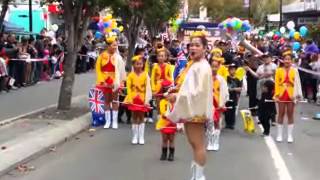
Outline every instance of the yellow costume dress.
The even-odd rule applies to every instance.
[[[300,78],[299,75],[298,70],[292,67],[288,70],[284,68],[280,67],[276,69],[275,78],[275,91],[274,96],[279,98],[280,101],[293,101],[298,96],[302,98],[302,94]]]
[[[96,72],[96,83],[98,86],[104,84],[109,85],[113,85],[113,88],[109,88],[105,87],[101,88],[105,93],[112,93],[112,92],[117,90],[120,86],[121,82],[125,80],[126,74],[125,69],[125,65],[120,55],[116,53],[112,55],[110,55],[107,51],[103,51],[99,56],[96,62],[96,68],[95,66]]]
[[[127,95],[124,101],[125,103],[129,104],[128,106],[129,110],[134,111],[139,111],[146,112],[151,110],[144,105],[148,104],[152,97],[150,82],[150,79],[148,75],[144,70],[142,73],[138,75],[134,72],[129,73],[126,83],[127,87]]]
[[[171,64],[165,63],[161,64],[155,63],[153,66],[151,76],[151,83],[152,91],[154,94],[158,94],[161,90],[162,86],[161,88],[162,81],[167,80],[172,82],[173,80],[172,73],[172,69],[170,65]]]

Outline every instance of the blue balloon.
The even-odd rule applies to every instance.
[[[227,22],[227,28],[231,28],[232,26],[232,22]]]
[[[236,25],[237,24],[236,20],[232,20],[231,23],[232,27],[234,28]]]
[[[108,22],[106,22],[102,25],[104,25],[104,28],[108,28],[110,25],[110,23]]]
[[[300,43],[298,42],[294,42],[292,46],[292,47],[294,51],[298,51],[301,47]]]
[[[219,29],[224,29],[224,27],[223,23],[221,23],[218,25]]]
[[[306,26],[301,26],[299,30],[300,31],[300,35],[303,37],[304,37],[308,34],[308,30]]]
[[[280,38],[281,34],[278,30],[275,34],[279,36]]]
[[[242,30],[246,32],[251,30],[251,27],[249,23],[245,22],[244,22],[242,26]]]
[[[295,30],[290,30],[289,35],[290,38],[294,38],[293,37],[295,33]]]
[[[103,37],[103,34],[100,32],[98,30],[95,34],[95,38],[98,39],[99,39]]]

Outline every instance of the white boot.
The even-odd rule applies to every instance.
[[[104,128],[106,129],[110,128],[111,122],[111,111],[109,110],[107,111],[105,111],[105,118],[106,124],[105,122]]]
[[[191,168],[192,172],[192,176],[191,180],[205,180],[204,171],[204,167],[203,167],[199,165],[195,162],[193,160]]]
[[[214,147],[213,149],[213,145],[214,139],[213,141],[214,137],[212,134],[208,134],[207,139],[208,139],[207,150],[209,151],[213,151]]]
[[[139,129],[138,135],[139,139],[139,143],[140,145],[144,145],[145,143],[144,135],[145,129],[145,123],[141,123],[143,124],[138,125]]]
[[[214,151],[218,151],[220,148],[219,139],[220,141],[220,129],[216,129],[218,130],[215,130],[214,136],[213,149]]]
[[[292,133],[294,128],[294,124],[288,124],[288,133],[287,142],[289,143],[293,143],[294,141]]]
[[[116,111],[114,110],[112,114],[112,128],[114,129],[118,129],[118,111]]]
[[[138,130],[139,132],[138,125],[136,124],[132,124],[132,139],[131,143],[133,144],[137,144],[138,142]]]
[[[277,136],[276,141],[278,142],[282,142],[283,140],[283,125],[282,124],[278,124],[277,127]]]

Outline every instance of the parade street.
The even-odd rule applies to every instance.
[[[190,163],[192,159],[191,151],[183,134],[178,134],[176,141],[176,156],[174,162],[160,161],[160,133],[154,130],[154,124],[148,124],[148,128],[146,132],[146,145],[130,145],[131,133],[130,126],[121,124],[119,130],[111,130],[99,129],[93,133],[85,132],[78,135],[66,143],[59,146],[53,151],[29,162],[28,165],[35,167],[34,171],[24,173],[16,171],[12,171],[0,179],[5,180],[124,180],[184,180],[189,179],[190,173]],[[260,131],[259,126],[257,134],[249,135],[242,131],[242,121],[239,114],[237,121],[237,126],[236,130],[223,130],[221,137],[221,148],[219,152],[208,152],[208,163],[205,171],[209,180],[248,180],[252,179],[267,180],[317,180],[320,175],[319,167],[320,157],[318,153],[320,148],[319,134],[320,122],[312,119],[313,113],[320,108],[310,104],[301,104],[296,111],[296,118],[295,141],[292,145],[285,142],[278,144],[270,137],[264,138],[260,136]],[[88,87],[82,86],[79,90],[79,84],[75,88],[79,92],[86,92]],[[247,107],[247,102],[246,97],[242,97],[241,104],[242,108]],[[34,98],[38,101],[44,98],[39,94],[34,94]],[[275,135],[275,128],[273,128],[271,133],[273,138]],[[34,91],[41,88],[41,85],[33,88]],[[83,83],[80,79],[77,83]],[[88,78],[84,76],[82,78]]]

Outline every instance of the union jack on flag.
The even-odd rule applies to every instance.
[[[103,92],[100,90],[95,88],[91,88],[89,92],[89,104],[92,112],[102,114],[106,113],[105,112],[105,98]]]

